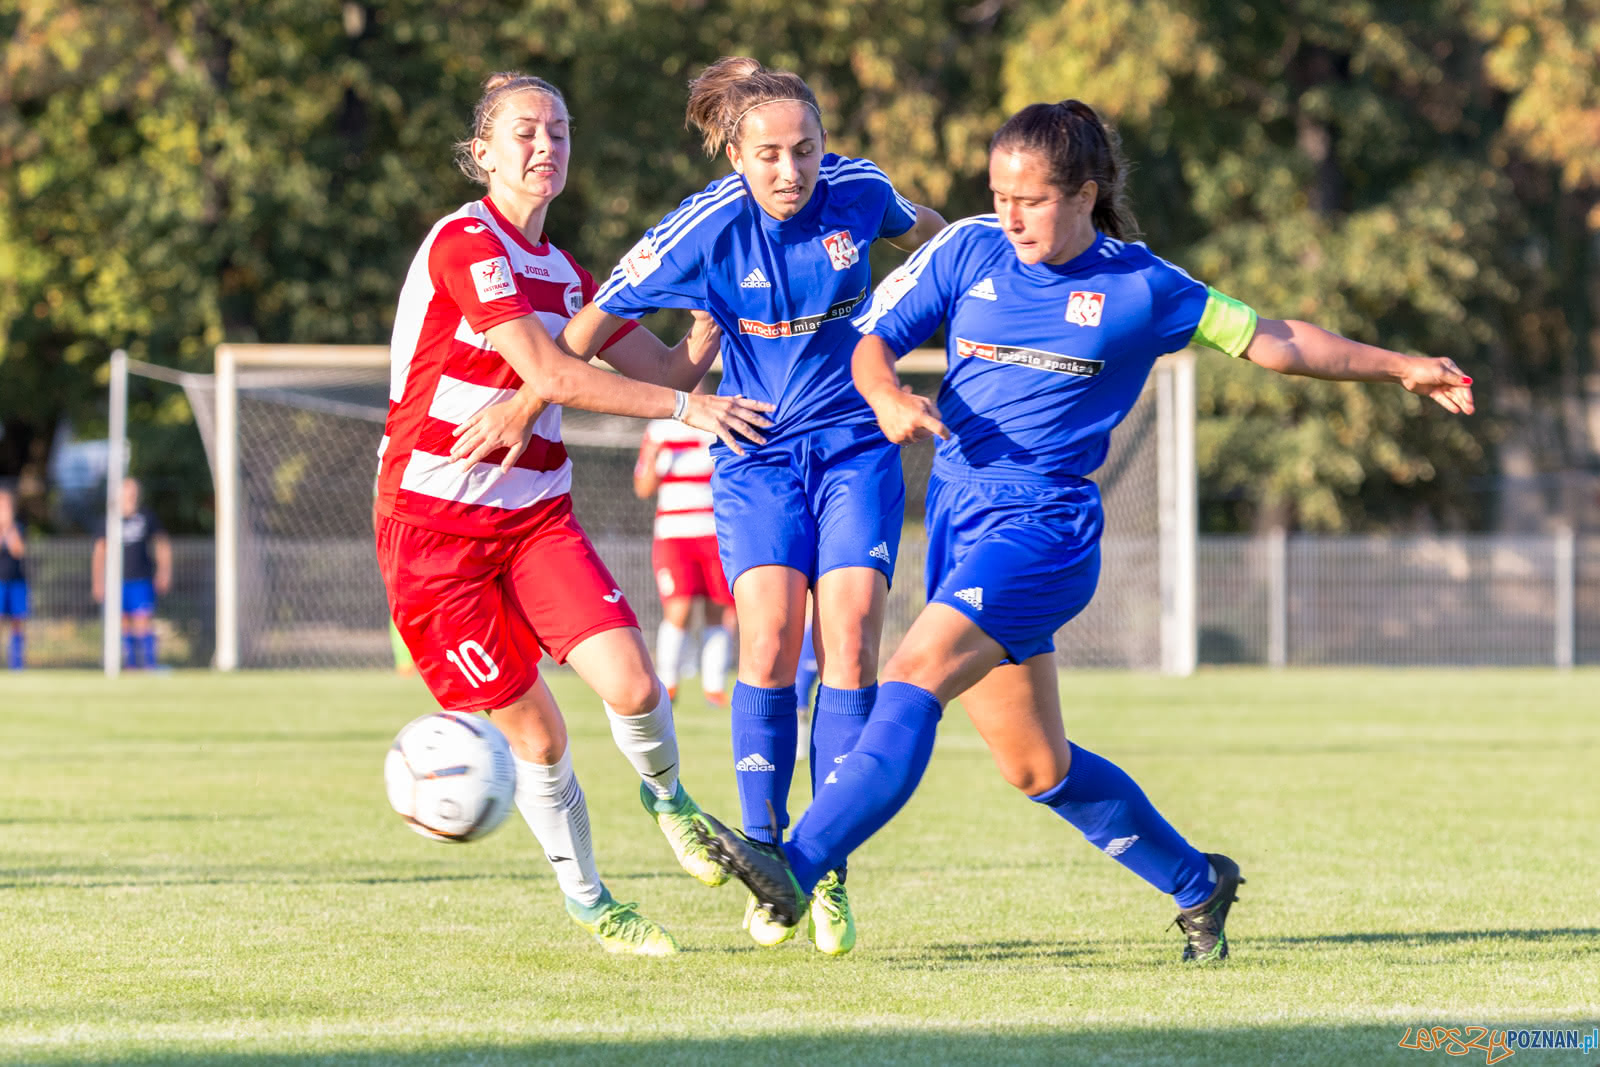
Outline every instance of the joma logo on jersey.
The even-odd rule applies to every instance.
[[[1070,294],[1065,316],[1067,322],[1086,327],[1096,327],[1100,325],[1105,298],[1104,293],[1080,291],[1074,291]]]
[[[508,297],[516,294],[516,288],[509,262],[504,256],[472,263],[469,268],[476,292],[480,300],[486,303],[491,301]]]
[[[828,253],[832,267],[837,271],[845,270],[859,262],[859,252],[848,230],[842,230],[823,238],[824,245]]]

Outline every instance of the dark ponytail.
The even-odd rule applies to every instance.
[[[1010,117],[992,137],[990,153],[1002,150],[1036,153],[1049,163],[1051,184],[1067,195],[1075,194],[1086,181],[1094,180],[1098,189],[1091,217],[1096,229],[1120,240],[1136,239],[1141,232],[1125,196],[1126,165],[1116,131],[1104,124],[1092,107],[1073,98],[1054,104],[1032,104]]]

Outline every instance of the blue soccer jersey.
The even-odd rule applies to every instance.
[[[741,174],[730,174],[684,202],[646,233],[615,269],[594,300],[605,312],[632,319],[666,307],[708,310],[724,332],[722,394],[736,394],[776,404],[769,441],[822,428],[872,422],[872,413],[851,385],[850,362],[858,336],[849,319],[864,307],[871,283],[867,249],[877,238],[899,236],[916,224],[916,207],[899,194],[873,162],[826,154],[811,198],[797,214],[786,220],[773,219],[757,204]]]
[[[938,447],[941,460],[1012,478],[1049,481],[1089,476],[1106,458],[1110,432],[1132,409],[1157,358],[1196,341],[1239,355],[1250,338],[1255,314],[1204,285],[1144,247],[1099,234],[1087,250],[1062,265],[1021,263],[994,214],[960,220],[944,230],[878,286],[869,310],[854,321],[861,332],[879,336],[898,354],[904,354],[946,324],[947,370],[936,402],[953,437]]]

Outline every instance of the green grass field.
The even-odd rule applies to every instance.
[[[947,716],[931,770],[909,808],[851,863],[861,942],[851,957],[826,959],[801,943],[759,950],[739,931],[744,895],[736,885],[708,890],[681,874],[636,802],[636,779],[613,748],[599,702],[573,679],[557,676],[608,886],[672,928],[687,951],[667,961],[608,956],[565,918],[550,871],[519,816],[480,843],[448,847],[415,836],[386,808],[381,759],[397,727],[433,706],[418,682],[374,674],[179,674],[121,680],[44,672],[0,676],[0,827],[5,843],[0,869],[0,1062],[13,1063],[477,1064],[638,1062],[1413,1064],[1486,1062],[1397,1047],[1411,1025],[1594,1028],[1600,1017],[1600,672],[1209,671],[1189,680],[1103,674],[1063,676],[1070,736],[1125,766],[1192,842],[1238,858],[1249,880],[1230,921],[1234,958],[1212,971],[1182,967],[1168,902],[1003,783],[958,707]],[[679,702],[686,782],[709,811],[737,817],[725,720],[695,696]],[[1590,1066],[1600,1053],[1521,1051],[1505,1062]]]

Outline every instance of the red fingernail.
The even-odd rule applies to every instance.
[[[1472,378],[1463,375],[1463,383],[1470,386],[1473,382]]]

